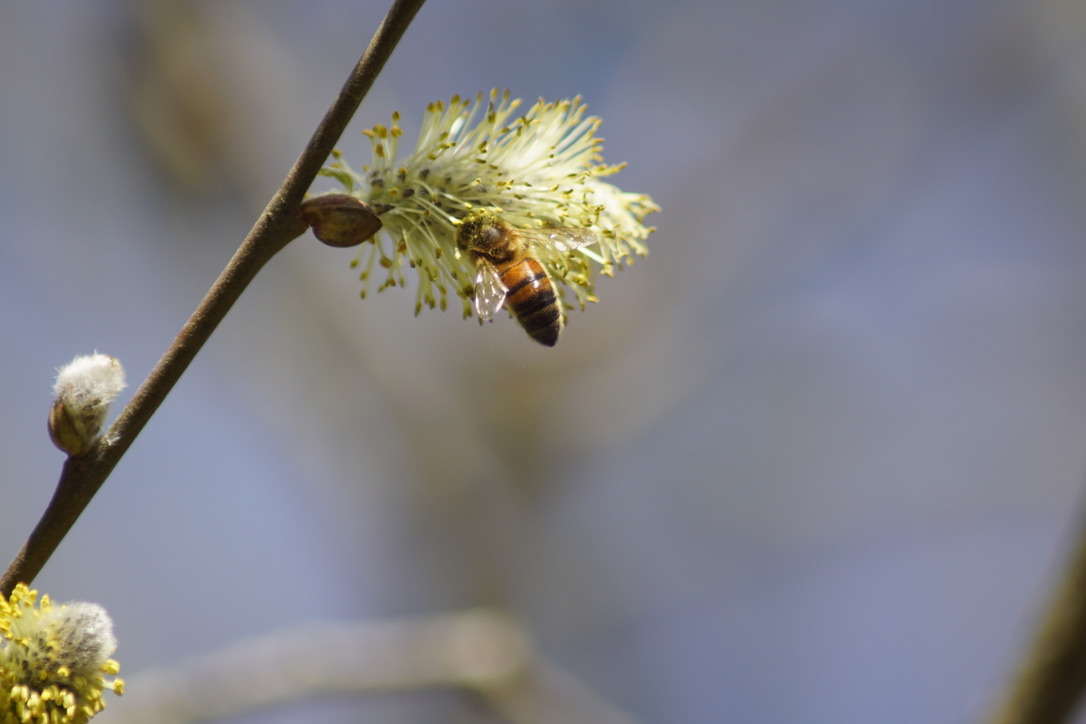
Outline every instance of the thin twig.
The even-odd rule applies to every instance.
[[[0,580],[0,594],[9,595],[18,582],[31,583],[163,400],[255,275],[272,257],[307,229],[297,212],[299,203],[413,18],[425,0],[394,0],[391,8],[355,68],[284,181],[235,254],[164,355],[96,447],[83,457],[66,460],[54,496],[24,545]]]
[[[987,720],[989,724],[1063,724],[1071,720],[1086,689],[1086,505],[1079,523],[1078,539],[1065,569],[1039,624],[1037,631],[1017,675],[993,715]]]

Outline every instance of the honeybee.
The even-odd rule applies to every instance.
[[[582,228],[551,228],[527,229],[514,227],[492,212],[476,211],[465,217],[458,227],[458,244],[470,254],[475,261],[477,272],[474,288],[474,307],[481,320],[489,319],[506,304],[518,322],[532,339],[546,346],[555,346],[563,326],[562,304],[544,267],[532,256],[533,248],[539,245],[550,245],[562,251],[570,251],[598,242],[597,232]]]

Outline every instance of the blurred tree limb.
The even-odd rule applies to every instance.
[[[516,619],[493,609],[476,610],[377,623],[324,624],[243,642],[172,668],[149,672],[131,679],[125,697],[109,707],[108,720],[114,724],[141,723],[178,724],[212,721],[280,703],[325,694],[412,691],[435,687],[455,687],[472,693],[505,720],[517,724],[633,724],[626,715],[607,704],[572,677],[540,657]]]
[[[1075,544],[1065,569],[1052,594],[1018,672],[987,722],[991,724],[1061,724],[1071,721],[1086,687],[1086,506],[1082,508]]]

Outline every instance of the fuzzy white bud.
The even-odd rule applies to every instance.
[[[57,660],[67,666],[74,675],[90,677],[98,672],[118,647],[113,631],[112,621],[105,609],[98,604],[85,602],[71,602],[53,609],[50,616],[43,616],[43,624],[49,627],[57,644]]]
[[[118,360],[107,355],[96,353],[92,355],[77,356],[67,365],[59,370],[54,387],[55,398],[51,406],[48,425],[51,439],[58,448],[72,456],[79,456],[87,453],[97,440],[111,403],[126,385],[123,367]]]

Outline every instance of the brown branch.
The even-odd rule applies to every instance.
[[[993,715],[987,720],[989,724],[1061,724],[1071,721],[1086,688],[1086,506],[1084,508],[1075,548],[1047,606],[1023,663]]]
[[[31,584],[102,484],[252,279],[271,258],[307,228],[298,214],[298,205],[424,0],[394,0],[393,4],[355,68],[280,187],[235,254],[188,321],[101,441],[85,456],[66,460],[54,496],[28,539],[0,580],[0,594],[8,596],[19,581]]]

